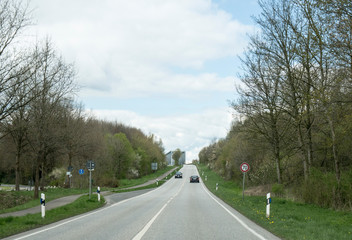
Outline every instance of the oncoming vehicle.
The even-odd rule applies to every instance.
[[[190,183],[194,182],[198,182],[199,184],[199,176],[195,175],[194,175],[190,177]]]
[[[182,178],[182,172],[176,172],[175,177],[176,178]]]

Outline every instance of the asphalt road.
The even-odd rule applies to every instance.
[[[160,187],[152,191],[142,192],[131,198],[125,198],[121,195],[110,195],[107,206],[98,210],[17,235],[13,236],[7,239],[131,239],[222,239],[280,239],[273,235],[242,216],[206,190],[202,183],[189,183],[189,176],[198,173],[195,167],[186,165],[181,169],[184,179],[171,179]]]

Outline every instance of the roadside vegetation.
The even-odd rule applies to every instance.
[[[203,181],[209,190],[224,201],[242,214],[269,231],[281,238],[289,240],[300,240],[304,239],[311,240],[328,240],[333,239],[346,240],[352,238],[352,213],[349,211],[336,211],[330,208],[323,208],[313,204],[305,204],[301,202],[295,202],[287,198],[277,197],[273,196],[270,211],[270,217],[266,218],[266,196],[244,196],[244,200],[242,200],[242,181],[236,181],[226,180],[221,176],[202,164],[197,165],[197,166]],[[218,189],[216,192],[216,185],[218,182]],[[207,175],[207,181],[204,180]]]
[[[33,199],[33,191],[0,191],[0,214],[5,213],[18,211],[33,207],[40,205],[40,201],[37,199]],[[71,195],[83,194],[88,193],[88,189],[74,189],[57,188],[53,189],[48,189],[45,191],[46,203],[50,202],[52,200],[63,197]]]
[[[239,77],[240,84],[237,88],[237,97],[231,104],[236,116],[230,130],[225,138],[216,141],[201,150],[199,154],[199,161],[228,180],[241,181],[242,175],[239,169],[241,163],[247,162],[252,169],[248,172],[248,185],[253,186],[270,186],[275,193],[306,203],[339,210],[352,210],[352,57],[352,2],[344,0],[329,1],[315,0],[298,1],[294,0],[285,1],[279,0],[259,0],[262,13],[254,18],[259,31],[251,36],[248,47],[242,59],[242,72]]]
[[[164,151],[162,140],[151,134],[145,134],[139,129],[118,123],[98,120],[93,116],[79,103],[75,101],[78,89],[74,64],[65,62],[48,38],[41,40],[27,38],[36,35],[30,32],[30,27],[36,20],[31,18],[33,12],[28,3],[16,0],[2,0],[0,4],[0,17],[1,21],[0,40],[0,183],[15,183],[17,192],[20,184],[34,186],[33,198],[39,199],[39,191],[51,186],[71,188],[87,188],[89,184],[87,178],[87,161],[94,161],[95,165],[93,184],[106,187],[119,187],[121,179],[137,179],[152,173],[151,164],[155,162],[160,170],[166,167]],[[26,46],[20,45],[25,38]],[[82,170],[86,171],[83,176]]]
[[[120,182],[120,186],[116,188],[113,189],[116,190],[117,190],[131,187],[143,184],[151,180],[157,179],[158,177],[171,170],[176,167],[174,166],[168,166],[163,169],[161,169],[152,173],[137,179],[121,179]],[[168,175],[168,178],[173,175],[173,172]],[[177,169],[180,169],[180,167],[177,167]],[[161,180],[163,179],[158,179]]]

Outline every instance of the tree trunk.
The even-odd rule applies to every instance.
[[[20,153],[17,153],[16,156],[15,172],[16,176],[15,185],[15,190],[18,191],[20,190],[20,186],[19,188],[20,182]]]
[[[34,194],[34,199],[38,199],[39,197],[39,161],[40,163],[38,156],[37,157],[36,165],[35,178]]]
[[[331,118],[328,116],[327,118],[329,123],[331,135],[332,141],[332,149],[334,161],[335,167],[335,172],[336,178],[338,185],[338,189],[340,186],[340,163],[339,158],[337,154],[336,143],[336,137],[333,123]]]

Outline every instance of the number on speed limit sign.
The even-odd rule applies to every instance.
[[[244,162],[245,163],[242,163],[240,167],[242,172],[246,172],[249,171],[250,167],[249,168],[249,164]]]

